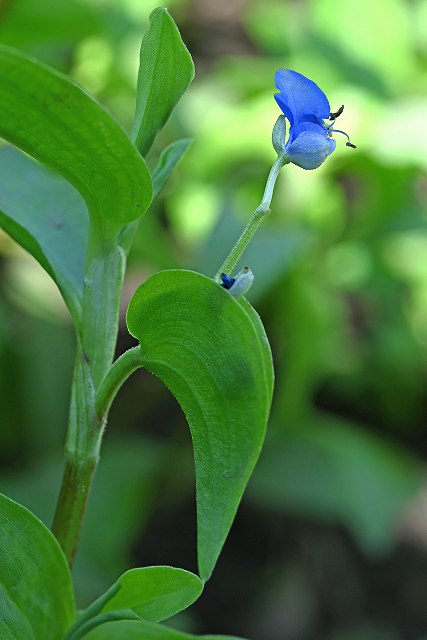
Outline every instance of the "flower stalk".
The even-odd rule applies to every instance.
[[[227,257],[222,264],[214,278],[218,283],[222,273],[229,275],[233,271],[244,252],[265,216],[270,212],[270,207],[276,181],[282,167],[290,161],[287,158],[284,154],[279,154],[272,167],[268,176],[263,196],[260,205],[256,208],[244,230]]]

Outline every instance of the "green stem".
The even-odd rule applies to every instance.
[[[78,542],[79,534],[81,528],[90,490],[97,465],[97,460],[87,460],[83,462],[67,460],[65,466],[62,484],[55,516],[52,527],[52,531],[58,540],[71,568]]]
[[[103,625],[109,622],[120,621],[126,620],[141,621],[141,618],[130,609],[107,612],[95,617],[87,617],[86,615],[90,608],[84,612],[82,617],[77,622],[67,633],[64,638],[64,640],[79,640],[87,635],[89,631],[101,625]]]
[[[62,484],[51,529],[61,545],[70,566],[73,562],[91,486],[98,462],[101,440],[106,420],[106,413],[100,417],[96,410],[96,399],[97,391],[111,366],[117,339],[120,296],[124,272],[124,255],[117,243],[117,234],[105,233],[94,227],[91,231],[85,275],[81,319],[77,328],[77,349],[72,387],[69,420],[65,448],[65,466]]]
[[[58,540],[71,567],[77,545],[92,482],[96,469],[99,457],[100,435],[95,410],[95,396],[88,359],[78,343],[72,387],[69,419],[65,451],[65,465],[62,483],[52,526],[52,531]]]
[[[134,371],[142,366],[142,358],[139,346],[130,349],[120,356],[108,370],[95,396],[89,377],[89,367],[84,355],[77,359],[66,450],[66,462],[63,481],[53,524],[52,530],[59,541],[71,567],[75,553],[92,482],[97,467],[102,437],[111,405],[118,391],[125,381]]]
[[[219,281],[221,273],[225,273],[230,275],[247,247],[265,215],[270,212],[270,206],[276,181],[279,173],[282,167],[289,162],[283,154],[280,154],[275,161],[268,176],[262,200],[260,204],[254,212],[250,220],[215,276],[215,280]]]
[[[83,297],[81,332],[81,344],[89,362],[93,383],[97,389],[106,372],[112,364],[117,340],[120,298],[123,282],[126,260],[126,256],[119,245],[97,244],[92,247],[92,256],[86,267],[85,282]]]
[[[109,411],[111,405],[118,391],[129,376],[137,369],[143,366],[141,350],[139,345],[130,349],[123,353],[113,364],[107,373],[99,388],[96,399],[96,414],[100,421],[104,421]]]

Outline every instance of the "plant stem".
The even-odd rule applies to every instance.
[[[70,566],[73,562],[91,486],[98,462],[101,440],[106,421],[106,413],[100,417],[96,410],[96,393],[112,362],[117,339],[118,327],[119,304],[124,272],[124,256],[115,235],[102,234],[99,228],[92,228],[89,240],[88,258],[86,266],[81,319],[77,328],[77,348],[72,386],[69,418],[65,448],[65,466],[62,484],[53,521],[52,529],[62,548]]]
[[[280,154],[275,161],[268,176],[262,200],[260,204],[254,212],[250,220],[215,276],[215,280],[219,281],[221,273],[225,273],[230,275],[247,247],[265,215],[270,212],[270,206],[276,181],[279,173],[282,167],[289,162],[283,154]]]
[[[92,482],[97,466],[102,437],[110,407],[119,389],[130,375],[142,365],[140,346],[128,350],[119,357],[108,370],[95,396],[88,377],[88,364],[84,356],[76,360],[76,366],[66,451],[66,462],[61,490],[52,529],[60,543],[71,567],[75,553]]]
[[[116,360],[108,371],[99,388],[96,399],[96,414],[100,421],[104,421],[110,408],[111,404],[120,388],[129,376],[137,369],[143,365],[140,346],[129,349],[125,352]]]
[[[101,431],[98,427],[95,410],[95,396],[90,371],[89,363],[80,345],[78,343],[75,363],[72,388],[69,419],[65,451],[65,465],[62,483],[52,526],[52,531],[58,540],[71,567],[77,547],[80,532],[92,482],[98,462]]]
[[[96,389],[113,361],[117,339],[120,298],[124,275],[126,261],[126,257],[120,246],[110,246],[95,242],[91,249],[92,255],[86,267],[84,292],[83,297],[81,331],[81,342],[84,353],[89,363],[93,383]]]
[[[65,466],[62,484],[60,494],[58,499],[57,508],[52,527],[52,531],[58,540],[68,561],[71,568],[78,542],[79,534],[81,528],[90,490],[97,465],[97,460],[88,460],[83,463],[76,461],[67,460]]]
[[[128,620],[141,621],[141,618],[130,609],[106,612],[98,616],[90,617],[85,617],[91,607],[89,607],[77,621],[68,631],[63,640],[79,640],[87,635],[89,631],[99,626],[110,622]]]

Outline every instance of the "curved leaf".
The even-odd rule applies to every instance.
[[[33,160],[13,147],[8,146],[0,149],[0,226],[17,242],[35,258],[56,282],[72,314],[79,308],[83,289],[84,267],[86,253],[88,232],[88,216],[85,204],[78,192],[65,180]]]
[[[153,189],[153,200],[155,200],[169,179],[173,171],[190,145],[192,140],[188,138],[184,138],[174,142],[164,149],[152,173]],[[132,245],[135,236],[135,232],[139,221],[135,221],[124,228],[121,233],[119,243],[127,253]],[[154,254],[158,258],[159,250],[159,240],[161,243],[160,233],[160,229],[155,229],[156,233],[156,239],[154,245]],[[150,229],[145,222],[145,251],[151,243],[150,239],[146,240],[147,232],[150,233]],[[170,264],[170,250],[167,253],[167,263]],[[155,218],[151,217],[150,220],[151,227],[153,226]]]
[[[121,226],[139,217],[147,208],[151,200],[152,188],[150,175],[145,163],[125,133],[106,110],[70,79],[27,55],[4,46],[0,46],[0,136],[58,172],[76,187],[86,201],[90,214],[97,223],[113,227]]]
[[[192,433],[195,460],[197,499],[199,573],[204,580],[209,577],[225,540],[244,490],[259,455],[263,440],[271,401],[273,371],[268,343],[258,317],[253,314],[247,303],[242,304],[212,280],[194,272],[181,270],[163,271],[152,277],[137,290],[129,305],[127,320],[129,330],[140,342],[146,368],[162,379],[177,399],[185,413]]]
[[[146,620],[156,622],[170,617],[191,605],[199,596],[203,589],[203,582],[195,575],[185,570],[166,566],[154,566],[133,569],[124,573],[108,591],[99,598],[85,611],[66,637],[70,640],[77,640],[85,636],[88,631],[111,620],[126,620],[140,617]]]
[[[178,28],[166,8],[157,8],[150,14],[150,27],[143,39],[140,54],[140,64],[137,87],[137,97],[135,115],[132,131],[132,137],[141,154],[145,156],[151,147],[157,133],[164,125],[194,77],[194,66],[191,56],[181,38]]]
[[[4,640],[59,640],[73,621],[75,614],[71,579],[66,560],[56,540],[49,530],[30,512],[20,505],[0,494],[0,637]]]
[[[209,635],[197,636],[175,630],[166,626],[143,621],[113,621],[96,629],[85,636],[85,640],[122,640],[126,637],[126,640],[243,640],[233,636],[213,635]]]
[[[203,589],[203,583],[196,575],[183,569],[165,566],[148,567],[131,569],[123,574],[117,581],[93,606],[100,606],[99,612],[109,612],[124,609],[130,609],[144,619],[156,622],[170,617],[193,603],[199,596]]]
[[[157,197],[165,185],[174,169],[190,145],[192,140],[188,138],[184,138],[171,143],[161,154],[158,162],[152,174],[153,184],[153,200]]]

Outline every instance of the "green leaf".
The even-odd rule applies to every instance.
[[[191,271],[172,270],[162,272],[152,277],[137,290],[129,305],[127,320],[129,330],[140,342],[146,368],[162,379],[177,399],[186,415],[192,434],[195,460],[197,499],[199,573],[204,580],[210,576],[231,525],[244,490],[261,450],[271,401],[273,376],[271,355],[262,325],[247,303],[241,304],[219,285],[208,278]]]
[[[0,637],[4,640],[59,640],[73,621],[75,614],[71,578],[65,558],[56,540],[49,530],[28,510],[4,496],[0,495]]]
[[[199,596],[203,589],[203,583],[196,575],[183,569],[166,566],[155,566],[132,569],[124,573],[119,579],[97,602],[101,607],[98,612],[109,612],[124,609],[130,609],[143,618],[152,621],[159,621],[168,618],[192,604]]]
[[[276,440],[273,447],[266,449],[250,491],[250,497],[263,507],[331,522],[338,522],[346,527],[364,552],[373,555],[381,555],[390,551],[396,542],[396,532],[403,513],[409,502],[414,499],[422,486],[423,471],[419,460],[357,425],[326,414],[315,414],[309,419],[296,425],[293,433],[287,433],[281,444]]]
[[[126,637],[126,640],[242,640],[233,636],[211,635],[196,636],[188,633],[181,632],[165,626],[144,621],[123,621],[119,622],[111,622],[95,629],[85,636],[85,640],[122,640]]]
[[[182,569],[165,566],[157,566],[133,569],[124,573],[110,589],[93,603],[82,615],[67,637],[72,640],[84,637],[86,632],[112,619],[126,619],[138,617],[155,622],[168,618],[191,605],[199,596],[203,589],[203,582],[195,575]]]
[[[11,146],[0,148],[0,226],[35,258],[56,282],[72,314],[78,313],[83,287],[84,268],[88,231],[88,216],[85,204],[78,192],[66,181]]]
[[[147,208],[151,200],[152,188],[150,175],[145,163],[122,129],[106,110],[70,79],[19,51],[0,45],[0,136],[55,170],[76,187],[86,201],[90,215],[97,225],[105,225],[112,228],[119,227],[139,217]]]
[[[157,197],[169,178],[174,169],[190,145],[193,140],[186,138],[174,142],[167,147],[162,153],[152,175],[153,185],[153,200]]]
[[[168,180],[172,172],[191,143],[191,139],[181,139],[168,146],[161,154],[158,162],[152,174],[153,186],[153,200],[156,199]],[[149,226],[145,221],[144,232],[144,250],[149,252],[149,247],[154,246],[155,262],[161,251],[161,237],[162,232],[160,228],[154,228],[156,218],[150,217]],[[135,221],[124,228],[120,236],[120,244],[127,253],[133,244],[137,226],[140,221]],[[145,236],[154,230],[156,238],[153,243]],[[170,247],[166,248],[167,260],[167,264],[170,265]]]
[[[181,38],[178,28],[166,8],[157,8],[150,14],[150,27],[143,39],[140,54],[140,66],[138,75],[136,109],[132,132],[132,138],[143,156],[147,155],[157,133],[164,125],[194,77],[194,66],[191,56]]]

